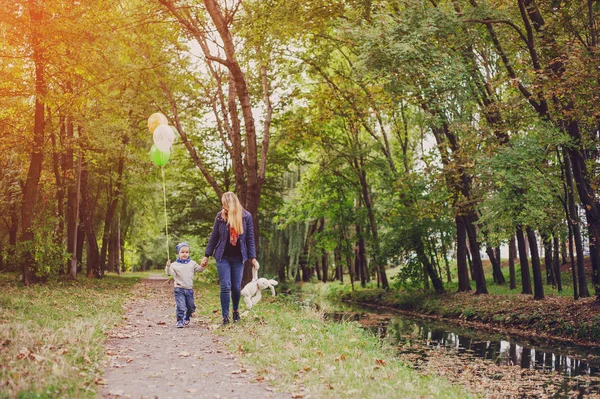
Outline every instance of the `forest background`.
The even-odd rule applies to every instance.
[[[547,288],[562,290],[561,264],[571,262],[569,285],[575,298],[600,295],[599,257],[600,219],[598,151],[600,74],[597,23],[600,5],[592,1],[338,1],[202,1],[31,0],[5,3],[0,8],[0,95],[3,104],[0,110],[0,215],[0,271],[19,271],[24,285],[53,278],[101,277],[106,273],[162,267],[177,241],[190,241],[193,257],[200,257],[224,191],[235,191],[254,218],[263,273],[284,282],[347,279],[365,286],[372,283],[385,289],[415,286],[441,292],[451,289],[487,294],[489,284],[506,285],[541,300]],[[178,136],[166,167],[153,165],[148,154],[153,141],[145,122],[153,112],[165,113]],[[481,253],[488,256],[492,269],[485,269]],[[500,261],[508,257],[508,277]],[[390,282],[386,270],[398,270]],[[499,253],[504,243],[510,254]]]

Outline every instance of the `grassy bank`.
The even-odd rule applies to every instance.
[[[446,294],[438,295],[431,291],[399,289],[385,291],[372,286],[364,289],[355,283],[354,291],[349,284],[332,283],[328,284],[304,284],[302,290],[317,293],[332,300],[341,300],[383,306],[405,311],[482,324],[495,328],[501,328],[524,335],[544,335],[553,338],[594,345],[600,340],[600,306],[595,301],[595,297],[573,300],[569,272],[562,273],[565,289],[560,292],[550,286],[544,286],[546,298],[540,301],[533,300],[533,296],[520,294],[520,274],[517,268],[517,290],[509,290],[507,285],[501,286],[487,280],[489,295],[476,295],[472,293],[457,293],[457,283],[446,284]],[[505,270],[505,277],[509,273]]]
[[[387,398],[392,397],[415,398],[462,398],[471,397],[466,392],[439,379],[421,376],[396,360],[394,349],[385,345],[376,337],[362,329],[356,323],[338,323],[324,322],[322,316],[310,308],[303,307],[291,298],[283,295],[272,298],[268,292],[259,304],[244,316],[240,323],[223,329],[217,329],[216,333],[223,336],[230,350],[236,354],[244,364],[258,374],[258,379],[270,380],[280,390],[292,393],[292,397],[335,398]],[[218,286],[202,283],[197,283],[198,311],[206,317],[210,317],[215,324],[220,321],[218,297]]]
[[[82,277],[75,282],[51,281],[43,285],[24,287],[17,283],[16,275],[0,274],[0,398],[92,398],[96,396],[96,382],[100,380],[104,355],[103,344],[106,337],[105,332],[121,320],[122,304],[132,286],[140,276],[130,274],[126,277],[108,276],[101,280],[93,280]]]

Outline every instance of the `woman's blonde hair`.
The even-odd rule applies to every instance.
[[[243,217],[243,208],[237,196],[232,192],[227,192],[222,195],[221,201],[222,201],[223,208],[227,211],[223,216],[229,226],[234,228],[236,232],[240,235],[244,233],[242,215]]]

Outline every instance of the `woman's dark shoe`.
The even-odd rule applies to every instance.
[[[223,327],[228,325],[230,322],[229,318],[225,317],[227,318],[223,318],[223,320],[221,326],[223,326]]]
[[[234,310],[233,313],[233,322],[236,323],[240,321],[240,316],[239,311]]]

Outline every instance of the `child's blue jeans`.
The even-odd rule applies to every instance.
[[[241,284],[244,267],[241,256],[224,256],[220,261],[216,261],[218,273],[221,285],[220,299],[222,310],[222,315],[224,319],[229,319],[230,294],[233,304],[233,310],[237,311],[238,309],[241,296]]]
[[[178,287],[174,287],[174,294],[176,305],[176,313],[178,321],[185,319],[189,320],[192,314],[196,309],[194,302],[194,293],[193,289],[187,289]]]

